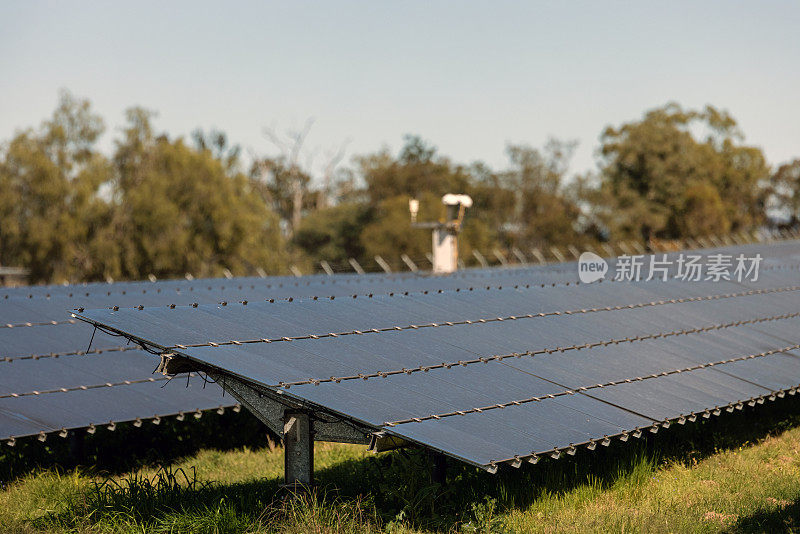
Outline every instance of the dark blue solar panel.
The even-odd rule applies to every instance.
[[[692,365],[793,344],[798,318],[788,318],[689,335],[577,350],[568,348],[572,345],[627,338],[795,312],[798,292],[788,291],[718,300],[566,315],[562,312],[629,305],[792,286],[797,283],[797,242],[729,248],[730,253],[762,254],[765,258],[759,281],[602,283],[576,286],[576,264],[499,269],[474,269],[447,276],[421,276],[408,273],[235,279],[94,284],[7,289],[0,293],[0,325],[68,321],[67,310],[79,307],[97,308],[145,306],[144,310],[125,315],[125,331],[158,338],[162,344],[301,336],[401,326],[401,331],[235,346],[193,348],[191,353],[247,378],[260,375],[270,384],[456,362],[501,354],[568,347],[567,351],[393,376],[345,383],[360,410],[369,409],[381,387],[399,397],[419,391],[420,407],[490,398],[499,390],[511,398],[534,394],[536,379],[571,387],[620,375],[662,371],[681,362]],[[0,328],[0,365],[11,365],[0,372],[0,395],[138,379],[150,376],[157,359],[138,350],[31,359],[24,358],[85,352],[93,329],[84,324]],[[791,386],[796,371],[789,355],[774,355],[769,363],[765,358],[727,364],[723,374],[770,388]],[[171,387],[126,406],[137,406],[143,418],[161,412],[170,403],[189,412],[204,404],[187,398],[191,393]],[[0,409],[0,437],[36,433],[44,429],[18,409],[12,416]],[[87,413],[98,419],[121,420],[131,415],[113,401],[96,403]],[[84,391],[0,399],[21,402],[17,406],[48,404]],[[196,391],[209,408],[233,402],[211,387]],[[273,303],[257,310],[236,303],[314,296],[338,298]],[[121,339],[97,332],[91,348],[114,349],[124,345]],[[408,329],[412,325],[505,318],[484,324]],[[292,386],[295,391],[345,391],[343,384],[327,383],[316,386]],[[172,320],[176,312],[195,312],[196,325]],[[560,316],[512,320],[507,317],[561,311]],[[165,305],[187,306],[198,301],[201,307],[170,310]],[[134,385],[101,389],[112,395]],[[385,398],[382,402],[394,409],[400,405]],[[327,397],[314,393],[316,400],[325,405]],[[608,415],[619,427],[629,427]],[[47,429],[66,427],[52,423]],[[394,291],[395,297],[380,297]]]
[[[474,276],[502,283],[503,289],[446,290],[366,297],[219,305],[87,311],[79,316],[182,354],[210,367],[371,426],[480,465],[559,450],[613,436],[623,436],[661,422],[734,404],[800,386],[800,352],[796,350],[739,360],[790,345],[800,319],[793,316],[799,302],[793,270],[774,269],[769,276],[748,285],[732,281],[687,283],[680,280],[543,287],[505,284],[520,272],[484,272]]]
[[[206,410],[231,405],[229,397],[222,398],[220,387],[210,383],[203,389],[204,383],[198,376],[189,381],[190,387],[186,389],[187,379],[178,380],[162,390],[163,382],[132,384],[132,385],[29,396],[0,399],[0,424],[6,437],[28,435],[56,431],[63,428],[71,429],[117,422],[131,421],[140,418],[145,419],[198,410]]]
[[[5,289],[0,296],[0,365],[8,365],[0,375],[0,396],[61,388],[71,388],[147,378],[156,362],[149,355],[125,345],[125,340],[97,331],[90,346],[93,328],[69,318],[69,310],[81,307],[99,308],[145,306],[147,314],[138,315],[151,327],[169,317],[167,305],[189,306],[193,303],[216,304],[220,302],[257,301],[312,295],[345,297],[407,291],[422,297],[421,292],[473,287],[487,295],[486,285],[564,282],[575,278],[574,270],[560,270],[551,266],[505,270],[473,270],[449,276],[429,276],[404,273],[392,274],[317,276],[303,277],[240,278],[231,280],[182,280],[105,284],[99,283],[74,286],[48,286]],[[296,303],[294,307],[282,307],[287,312],[270,316],[267,323],[248,324],[248,317],[231,314],[225,320],[208,315],[205,324],[221,321],[215,327],[185,332],[182,339],[203,339],[212,334],[233,337],[306,331],[304,324],[313,319],[322,333],[348,327],[348,314],[359,314],[359,309],[348,305],[340,297],[331,314],[327,311],[325,299]],[[398,321],[421,321],[455,305],[456,301],[417,302],[415,296],[399,296],[395,299],[409,303],[396,307],[378,302],[370,313],[376,326],[393,325]],[[5,424],[0,418],[0,438],[53,430],[54,425],[37,427],[27,420],[24,433],[13,421],[26,417],[20,411]],[[91,420],[121,420],[125,418],[116,402],[98,403],[89,413]],[[185,398],[185,410],[193,410],[199,405],[178,388],[162,390],[158,399],[179,407]],[[221,399],[218,387],[198,392],[208,406],[233,405],[232,398]],[[25,398],[24,406],[50,403],[50,393]],[[141,410],[141,418],[162,412],[162,407],[144,398],[149,408]],[[57,325],[25,326],[54,321]],[[201,317],[206,311],[192,308]],[[62,398],[70,398],[76,392],[70,391]],[[109,391],[121,391],[117,386]],[[308,370],[319,371],[319,366]]]

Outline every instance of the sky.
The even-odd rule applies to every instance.
[[[264,134],[265,126],[279,132],[300,129],[310,118],[314,121],[306,145],[316,167],[346,142],[347,156],[402,146],[404,133],[420,134],[457,162],[482,161],[497,169],[505,166],[508,142],[542,146],[550,136],[580,142],[570,169],[575,173],[595,169],[599,137],[605,127],[639,119],[646,110],[674,101],[694,109],[710,104],[728,110],[738,121],[748,143],[762,147],[773,166],[800,156],[800,3],[792,1],[626,2],[475,2],[469,1],[337,2],[210,2],[206,1],[56,2],[0,0],[0,142],[9,140],[18,129],[38,125],[54,111],[60,88],[89,99],[108,127],[100,148],[110,151],[127,107],[138,105],[157,111],[156,128],[173,136],[185,136],[197,128],[222,130],[248,154],[272,155],[277,151]]]

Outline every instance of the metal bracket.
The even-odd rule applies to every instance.
[[[160,362],[157,371],[166,376],[173,376],[180,373],[194,371],[194,367],[191,362],[191,361],[184,357],[179,356],[173,353],[165,352],[160,355]]]
[[[304,406],[288,397],[282,396],[270,389],[261,387],[227,375],[212,371],[207,374],[273,431],[278,435],[283,437],[286,420],[286,412],[293,412],[299,410],[304,410],[309,412],[311,420],[311,431],[314,441],[320,441],[365,444],[369,444],[374,430],[339,418],[337,416],[316,411],[310,411]]]
[[[368,450],[376,453],[407,447],[412,445],[412,443],[400,437],[389,434],[385,432],[375,432],[371,435],[371,439]]]

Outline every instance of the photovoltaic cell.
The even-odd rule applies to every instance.
[[[91,310],[75,314],[83,320],[194,361],[198,367],[241,379],[305,403],[324,413],[335,414],[481,466],[563,452],[584,444],[592,447],[613,437],[626,439],[648,429],[800,387],[799,296],[797,271],[771,258],[773,268],[755,282],[730,280],[615,282],[545,286],[530,283],[532,271],[460,273],[446,282],[492,280],[491,289],[473,286],[414,291],[415,278],[407,278],[409,290],[343,298],[239,303]],[[797,243],[778,247],[777,259],[798,257]],[[746,249],[768,255],[769,245]]]
[[[181,412],[191,413],[197,410],[208,410],[231,404],[226,398],[224,403],[219,396],[209,396],[203,388],[203,380],[196,376],[189,381],[188,389],[186,379],[178,380],[162,389],[163,382],[148,382],[113,388],[103,388],[42,395],[0,399],[0,423],[7,436],[22,436],[97,425],[134,420],[138,418],[149,419],[159,416],[175,415]],[[113,410],[105,410],[108,405]]]
[[[160,325],[171,305],[188,307],[195,303],[218,305],[222,302],[261,301],[317,296],[320,300],[297,303],[285,317],[272,317],[268,325],[248,325],[248,316],[207,317],[207,324],[215,323],[216,330],[204,329],[205,334],[216,333],[234,336],[250,333],[304,331],[304,325],[313,317],[322,332],[343,328],[350,319],[346,313],[357,314],[359,309],[346,306],[344,296],[396,293],[410,304],[398,308],[379,303],[370,312],[375,325],[390,325],[396,320],[422,320],[454,305],[454,301],[417,302],[415,294],[426,298],[421,292],[462,289],[487,292],[486,286],[575,282],[575,270],[562,266],[531,267],[515,269],[476,269],[445,276],[402,273],[386,274],[253,278],[81,284],[77,286],[40,286],[3,289],[0,293],[0,367],[0,392],[0,400],[18,401],[14,413],[0,416],[0,439],[83,426],[100,421],[122,421],[181,411],[192,411],[234,405],[234,399],[222,396],[219,386],[211,384],[192,393],[173,387],[160,390],[156,396],[145,396],[133,403],[127,401],[123,388],[136,392],[151,385],[124,384],[149,378],[157,361],[124,338],[112,336],[69,317],[69,312],[81,308],[146,307],[149,327]],[[79,393],[89,395],[106,395],[118,401],[98,402],[89,410],[74,413],[59,424],[31,416],[38,406],[47,406],[51,402],[69,402]],[[113,384],[101,393],[86,393],[78,388],[100,386]],[[326,311],[330,296],[337,297],[333,318]],[[205,310],[192,308],[201,317]],[[185,332],[187,339],[198,332]],[[68,392],[44,393],[64,389]]]

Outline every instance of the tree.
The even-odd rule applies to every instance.
[[[779,217],[788,219],[789,223],[793,225],[800,221],[800,158],[794,161],[781,165],[771,177],[770,184],[770,193],[771,207]]]
[[[608,127],[602,135],[600,188],[592,197],[596,207],[595,214],[606,227],[619,238],[680,237],[694,231],[708,231],[702,221],[684,221],[685,217],[700,217],[706,212],[695,209],[687,210],[686,206],[698,202],[701,197],[710,200],[713,196],[705,186],[713,188],[722,204],[713,227],[720,231],[727,227],[735,231],[759,224],[763,221],[766,192],[764,185],[769,176],[769,169],[760,149],[742,144],[743,137],[731,115],[710,106],[701,111],[684,110],[676,104],[648,111],[642,120],[625,124],[618,128]],[[691,190],[693,198],[686,197]]]
[[[207,133],[201,129],[197,129],[192,132],[192,138],[198,151],[209,151],[213,157],[223,163],[227,171],[231,172],[238,170],[239,160],[241,149],[238,145],[229,145],[227,136],[224,132],[214,129],[211,130]]]
[[[712,235],[726,235],[730,230],[730,222],[727,217],[725,206],[716,188],[706,183],[698,183],[688,187],[683,197],[683,203],[676,218],[680,235],[691,237],[700,237]]]
[[[251,176],[265,184],[269,199],[276,210],[287,225],[289,235],[293,234],[300,226],[302,216],[308,206],[316,206],[318,202],[309,198],[310,183],[311,179],[309,174],[303,171],[300,165],[300,158],[303,152],[304,144],[314,120],[309,119],[301,130],[289,131],[284,135],[280,135],[273,128],[264,128],[265,135],[280,151],[280,155],[275,158],[265,158],[260,161],[256,160],[251,170]]]
[[[420,200],[419,221],[444,221],[445,211],[440,198],[447,193],[475,194],[475,181],[470,168],[454,164],[447,159],[438,155],[436,148],[418,136],[406,135],[404,145],[395,158],[385,149],[377,153],[356,158],[358,172],[365,185],[365,201],[371,208],[371,220],[364,226],[360,239],[365,255],[364,261],[371,262],[375,255],[383,256],[386,260],[399,258],[400,254],[406,254],[418,263],[426,261],[426,254],[431,252],[431,231],[411,228],[408,202],[411,197]],[[471,208],[467,215],[459,241],[462,258],[468,258],[473,246],[486,250],[492,234],[484,219],[476,217],[477,210]]]
[[[414,260],[420,262],[425,260],[425,254],[431,252],[431,230],[412,228],[409,211],[409,196],[398,195],[381,201],[375,209],[371,221],[363,227],[360,237],[360,242],[365,254],[364,261],[372,264],[374,256],[379,255],[390,261],[398,261],[401,254],[406,254]],[[424,221],[439,220],[444,214],[440,197],[431,193],[424,193],[418,197],[420,204],[419,220]]]
[[[331,206],[333,202],[334,190],[336,186],[336,176],[338,167],[344,157],[346,148],[349,140],[341,144],[337,151],[329,151],[326,155],[326,160],[323,169],[322,177],[323,181],[322,188],[318,196],[317,208],[326,208]]]
[[[236,272],[251,272],[259,267],[274,271],[282,270],[285,262],[285,252],[276,217],[263,202],[246,176],[238,172],[229,172],[228,158],[215,157],[208,149],[196,150],[186,145],[181,139],[171,140],[166,136],[154,136],[150,120],[153,114],[138,108],[128,110],[129,125],[124,132],[124,139],[118,143],[115,158],[117,173],[115,184],[117,216],[115,223],[121,234],[128,236],[122,251],[122,274],[127,277],[141,278],[151,274],[158,276],[174,276],[188,272],[202,276],[219,276],[224,268]]]
[[[545,243],[553,245],[575,244],[579,241],[578,220],[581,214],[579,207],[567,193],[566,177],[570,160],[576,146],[576,142],[567,142],[551,139],[542,150],[523,145],[510,145],[506,148],[512,167],[501,175],[502,185],[506,192],[505,199],[512,200],[499,208],[506,214],[507,227],[506,240],[511,244],[527,248]]]
[[[323,260],[340,265],[345,266],[349,258],[365,259],[365,252],[360,237],[363,229],[374,217],[373,210],[368,205],[361,203],[346,203],[313,211],[303,218],[300,226],[293,238],[293,242],[317,265]]]
[[[317,203],[316,198],[317,192],[311,190],[311,176],[305,172],[297,165],[293,165],[282,156],[275,158],[264,158],[255,160],[251,166],[250,177],[263,202],[271,208],[279,217],[284,226],[287,234],[291,236],[299,227],[302,221],[302,216],[314,208]]]
[[[356,158],[358,169],[366,185],[368,202],[374,206],[389,198],[398,196],[415,197],[427,192],[440,197],[447,193],[468,193],[470,186],[470,175],[465,168],[452,164],[448,159],[438,156],[435,148],[417,136],[406,135],[405,144],[396,159],[385,149],[375,154]]]
[[[30,129],[18,133],[4,148],[0,166],[0,263],[25,266],[30,270],[31,281],[67,281],[83,278],[84,273],[93,269],[93,242],[98,221],[105,215],[105,205],[98,195],[99,187],[110,179],[110,166],[108,161],[93,148],[104,128],[102,119],[92,112],[88,101],[76,98],[67,92],[62,92],[55,113],[37,131]]]

